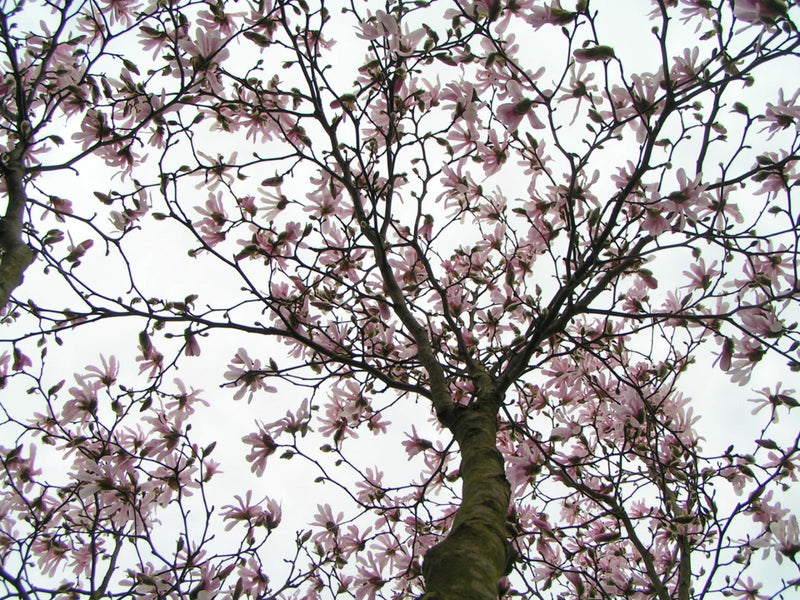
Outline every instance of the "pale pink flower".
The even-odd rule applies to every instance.
[[[545,3],[538,3],[528,9],[526,19],[536,30],[545,25],[553,25],[562,26],[567,25],[575,19],[576,13],[563,9],[559,0],[553,0],[553,2]]]
[[[262,367],[260,360],[254,360],[250,358],[244,348],[240,348],[228,367],[228,371],[224,374],[224,378],[230,382],[228,385],[232,385],[239,388],[234,395],[234,399],[238,400],[247,395],[248,404],[253,398],[255,393],[259,391],[264,391],[268,393],[275,393],[277,388],[267,385],[264,380],[269,374],[267,370]]]
[[[541,129],[546,128],[544,124],[535,114],[533,110],[534,102],[528,99],[524,98],[516,102],[508,103],[500,105],[497,110],[497,119],[511,132],[516,131],[522,121],[526,116],[534,129]]]
[[[739,19],[752,24],[763,23],[769,24],[774,22],[778,18],[786,15],[787,6],[783,0],[734,0],[734,15]]]
[[[264,501],[253,503],[252,498],[252,490],[248,490],[244,498],[238,495],[234,496],[239,506],[229,505],[223,506],[221,515],[228,522],[224,530],[229,531],[239,522],[245,523],[249,528],[262,527],[271,530],[278,526],[282,517],[282,511],[279,503],[272,499],[266,499],[266,508],[262,506]]]
[[[174,589],[175,584],[174,579],[169,571],[157,571],[153,564],[149,562],[143,565],[138,565],[138,569],[127,569],[127,578],[122,580],[120,584],[131,587],[138,598],[145,600],[159,600],[168,596]]]
[[[374,555],[376,564],[383,568],[393,568],[400,557],[406,553],[394,535],[384,533],[377,535],[370,547],[370,549]]]
[[[685,218],[696,223],[699,217],[697,211],[708,207],[709,201],[705,191],[708,185],[700,183],[702,175],[698,173],[694,180],[689,179],[685,171],[681,167],[676,174],[678,185],[678,190],[671,193],[660,203],[660,209],[678,217],[680,224]]]
[[[88,377],[83,377],[76,374],[75,379],[78,385],[68,389],[71,397],[64,405],[61,416],[64,421],[69,422],[77,421],[84,422],[94,420],[98,407],[97,391],[104,385],[100,380],[93,380]]]
[[[309,420],[310,416],[309,403],[309,399],[304,399],[296,411],[287,411],[286,416],[274,422],[264,425],[264,429],[278,435],[285,433],[289,433],[293,435],[299,433],[304,437],[309,430]]]
[[[759,592],[763,585],[762,583],[757,583],[753,581],[752,577],[748,576],[745,580],[736,585],[733,589],[734,597],[743,600],[768,600],[770,596]]]
[[[188,36],[182,36],[179,41],[180,47],[190,55],[194,68],[199,71],[212,70],[229,56],[229,51],[224,47],[227,41],[223,36],[221,31],[217,29],[197,28],[195,31],[195,39],[191,40]]]
[[[797,565],[796,556],[800,550],[800,527],[796,515],[792,514],[770,525],[769,529],[772,536],[772,546],[776,552],[776,559],[779,565],[781,563],[784,556]]]
[[[489,130],[489,136],[488,143],[480,142],[477,143],[477,151],[483,166],[484,173],[488,176],[497,173],[508,158],[508,140],[505,136],[501,142],[496,130]]]
[[[790,407],[797,406],[797,401],[792,397],[796,393],[794,389],[781,390],[782,383],[778,382],[773,390],[767,387],[763,388],[757,392],[760,397],[749,400],[757,406],[750,413],[755,415],[765,408],[769,408],[771,412],[770,418],[772,422],[779,422],[778,415],[776,407],[783,405]]]
[[[706,63],[699,64],[699,48],[696,47],[692,48],[685,48],[682,56],[675,57],[672,69],[670,71],[670,77],[674,84],[679,85],[693,81],[702,70]]]
[[[72,139],[81,144],[81,148],[85,150],[99,142],[107,139],[113,134],[113,130],[107,123],[107,118],[105,114],[93,109],[87,112],[84,118],[79,132],[73,134]]]
[[[454,111],[452,117],[456,120],[463,120],[470,124],[469,126],[471,131],[474,123],[478,122],[478,110],[480,103],[479,96],[472,83],[462,81],[458,83],[448,83],[440,94],[441,100],[452,102],[452,104],[445,104],[443,108]]]
[[[671,230],[671,226],[660,210],[656,208],[647,208],[645,216],[641,226],[644,231],[655,237]]]
[[[590,83],[594,80],[595,72],[586,73],[587,67],[586,63],[574,63],[570,69],[570,81],[563,94],[558,98],[560,101],[571,100],[577,100],[576,107],[570,125],[574,123],[577,117],[584,98],[588,99],[590,103],[594,104],[594,98],[591,92],[597,92],[599,89],[597,85]]]
[[[369,552],[366,557],[360,556],[358,570],[358,588],[355,595],[356,600],[375,600],[377,594],[387,582],[382,573],[383,567],[372,552]]]
[[[700,290],[707,290],[711,284],[713,279],[720,275],[720,271],[715,268],[717,261],[715,261],[707,268],[703,258],[701,257],[696,262],[690,263],[689,270],[682,273],[689,278],[689,283],[681,287]]]
[[[194,413],[195,409],[194,405],[198,404],[206,406],[211,406],[207,401],[198,396],[203,390],[197,390],[192,387],[187,391],[186,386],[180,378],[175,378],[174,382],[178,389],[178,393],[169,395],[172,400],[167,401],[165,405],[167,409],[179,412],[184,414],[183,418]]]
[[[420,437],[419,436],[414,425],[412,425],[412,430],[411,434],[406,433],[406,436],[410,439],[402,441],[402,444],[410,458],[433,447],[433,445],[430,441]]]
[[[330,505],[326,504],[317,506],[317,512],[311,525],[323,530],[314,535],[314,540],[326,547],[332,547],[338,537],[340,525],[344,519],[344,513],[340,512],[335,516]]]
[[[770,310],[763,308],[748,308],[740,312],[742,325],[746,331],[752,335],[761,337],[772,338],[778,337],[784,332],[784,325],[779,319],[774,310]]]
[[[261,598],[268,589],[269,585],[269,577],[263,572],[261,564],[255,556],[250,556],[247,562],[239,568],[238,572],[243,589],[246,589],[250,598]]]
[[[140,347],[143,350],[141,355],[136,357],[136,361],[140,363],[139,368],[139,374],[149,370],[149,377],[152,378],[161,372],[163,365],[163,355],[152,347],[146,351]]]
[[[388,426],[391,425],[391,421],[386,420],[381,412],[376,412],[369,416],[366,423],[368,429],[376,435],[381,434],[386,434],[388,430]]]
[[[13,371],[20,371],[27,367],[32,366],[32,362],[30,358],[16,347],[14,347],[12,352],[14,359],[12,367]]]
[[[79,577],[89,577],[96,566],[100,556],[106,555],[105,544],[105,538],[98,536],[92,542],[76,547],[70,548],[69,561],[69,565],[75,575]]]
[[[197,337],[191,330],[190,328],[187,328],[184,333],[184,342],[185,340],[184,354],[191,357],[200,356],[201,351]]]
[[[150,424],[151,428],[146,439],[145,447],[147,456],[154,456],[159,460],[165,460],[179,445],[184,439],[183,425],[186,418],[186,414],[173,413],[168,417],[163,411],[143,417],[143,421]]]
[[[778,132],[793,126],[797,129],[798,123],[800,123],[800,104],[798,104],[798,98],[800,98],[800,89],[796,90],[792,97],[787,100],[784,96],[784,92],[781,87],[778,92],[779,98],[778,103],[767,103],[766,115],[761,119],[769,124],[761,131],[769,131],[769,140]]]
[[[340,532],[338,543],[339,548],[342,552],[345,559],[349,558],[352,554],[363,551],[366,547],[367,541],[373,528],[369,527],[362,533],[355,524],[349,524],[346,532]]]
[[[688,23],[693,19],[698,18],[699,22],[696,27],[695,33],[713,16],[712,5],[706,0],[683,0],[683,6],[681,10],[682,15],[681,20],[684,23]]]
[[[268,457],[274,453],[278,447],[272,436],[267,433],[263,425],[258,424],[258,431],[247,435],[242,438],[242,441],[251,446],[251,452],[246,456],[246,460],[251,463],[251,471],[260,477],[265,470]]]
[[[115,356],[111,356],[109,360],[107,361],[104,355],[100,355],[102,367],[103,368],[92,365],[86,366],[87,378],[97,378],[102,384],[108,388],[115,383],[119,374],[119,364]]]
[[[383,472],[375,468],[367,468],[364,479],[355,483],[358,490],[357,497],[360,502],[367,504],[375,502],[384,496],[385,492],[382,487]]]
[[[66,557],[70,547],[55,535],[44,535],[37,538],[33,543],[32,549],[43,575],[49,577],[54,577],[61,563]]]

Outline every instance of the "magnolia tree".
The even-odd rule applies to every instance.
[[[479,600],[498,598],[783,598],[800,585],[796,482],[800,447],[793,383],[800,368],[797,271],[800,120],[798,5],[794,0],[660,0],[630,2],[515,0],[256,1],[5,0],[1,12],[0,171],[6,207],[0,231],[0,298],[3,308],[0,580],[8,598],[409,598]],[[288,464],[316,481],[314,510],[289,523],[293,485],[274,474]],[[713,414],[715,373],[728,381],[725,415]],[[745,423],[719,445],[720,422]],[[223,431],[243,421],[249,429],[229,441]],[[762,390],[754,383],[762,371],[773,382]],[[213,419],[221,436],[198,432]]]

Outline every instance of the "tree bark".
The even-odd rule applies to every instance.
[[[7,164],[0,165],[0,170],[5,180],[7,195],[7,203],[6,212],[0,221],[0,289],[0,310],[6,305],[11,294],[22,283],[24,272],[35,259],[35,252],[21,240],[24,218],[24,210],[26,199],[22,181],[24,171],[20,159],[14,158]]]
[[[423,569],[427,593],[423,596],[423,600],[497,600],[499,581],[508,570],[513,554],[507,533],[506,522],[510,501],[510,486],[505,476],[503,458],[496,444],[497,427],[496,422],[497,409],[495,403],[480,403],[469,407],[456,407],[446,424],[453,433],[461,452],[462,503],[457,513],[451,530],[445,540],[430,549],[424,558]]]

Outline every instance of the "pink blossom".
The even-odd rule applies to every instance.
[[[62,410],[61,417],[67,422],[71,422],[75,421],[86,422],[94,420],[98,407],[97,391],[104,385],[101,381],[80,376],[76,374],[75,379],[78,385],[68,389],[71,397],[65,404]]]
[[[224,47],[227,40],[223,37],[222,32],[218,29],[197,28],[195,31],[195,39],[191,40],[188,36],[182,36],[179,41],[179,44],[184,51],[188,53],[192,60],[192,66],[198,71],[210,71],[229,57],[229,51]]]
[[[777,563],[781,564],[783,556],[787,558],[792,562],[796,564],[796,556],[800,550],[800,527],[796,515],[792,514],[770,525],[769,529],[771,540],[770,546],[775,550]]]
[[[517,102],[508,103],[500,105],[497,110],[497,114],[498,120],[505,125],[508,130],[512,132],[516,130],[524,117],[527,117],[531,125],[535,129],[543,129],[545,126],[532,109],[534,102],[528,99],[523,99]]]
[[[106,551],[105,546],[105,539],[101,537],[96,537],[91,543],[71,548],[69,557],[70,567],[75,575],[79,577],[89,577],[92,571],[96,566],[98,557],[105,555]]]
[[[455,168],[452,168],[448,165],[443,166],[441,182],[444,190],[437,198],[438,201],[445,197],[445,209],[452,209],[450,208],[462,209],[467,207],[478,201],[481,196],[480,188],[474,181],[469,172],[464,173],[463,169],[465,165],[465,161],[461,160],[456,163]]]
[[[688,23],[697,17],[699,21],[695,29],[696,34],[704,24],[713,17],[713,8],[707,0],[683,0],[683,6],[681,10],[682,15],[681,20],[684,23]]]
[[[113,134],[113,130],[107,125],[107,118],[105,114],[93,109],[88,111],[84,117],[82,125],[78,133],[73,134],[72,139],[80,143],[84,151],[98,142],[103,141]]]
[[[763,584],[754,582],[752,577],[748,576],[744,581],[738,583],[734,589],[734,597],[743,600],[768,600],[770,596],[759,592]]]
[[[694,180],[690,179],[681,167],[676,174],[678,185],[678,190],[671,193],[661,202],[660,209],[678,217],[679,227],[685,218],[692,222],[697,222],[699,218],[697,212],[708,207],[709,203],[708,197],[705,192],[707,185],[700,183],[702,175],[698,173]]]
[[[375,412],[367,418],[366,424],[368,429],[376,435],[381,434],[386,434],[388,430],[388,426],[391,425],[391,421],[386,420],[384,416],[381,412]]]
[[[699,57],[699,48],[695,47],[693,48],[685,48],[682,56],[674,58],[674,63],[670,73],[670,77],[674,83],[678,85],[691,82],[695,79],[705,65],[698,63]]]
[[[148,376],[152,378],[159,374],[163,367],[163,355],[152,347],[145,348],[140,345],[141,354],[136,357],[136,361],[140,363],[139,368],[139,373],[143,373],[149,370]]]
[[[731,376],[731,381],[741,386],[745,385],[749,380],[754,366],[762,359],[765,352],[761,342],[752,338],[748,337],[737,343],[737,351],[734,355],[734,359],[728,372]]]
[[[288,206],[289,202],[288,198],[280,192],[280,186],[278,186],[275,192],[261,188],[260,189],[262,196],[261,200],[264,206],[260,209],[263,211],[264,217],[268,222],[273,222],[284,209]]]
[[[149,562],[141,565],[140,564],[138,569],[127,569],[127,578],[121,581],[122,585],[131,587],[138,597],[148,600],[159,600],[168,596],[169,592],[174,589],[174,581],[170,571],[157,571],[153,564]]]
[[[506,459],[507,462],[506,473],[512,488],[518,496],[521,494],[524,487],[534,480],[541,471],[544,463],[544,456],[536,445],[532,443],[523,443],[518,445],[513,455],[508,455]]]
[[[796,130],[800,119],[800,104],[798,104],[798,98],[800,98],[800,89],[796,90],[792,97],[787,100],[784,96],[784,92],[782,88],[778,89],[779,99],[777,103],[767,103],[767,108],[765,116],[761,118],[769,124],[763,129],[770,132],[768,139],[771,139],[778,132],[794,125]]]
[[[184,414],[180,418],[182,419],[195,412],[195,405],[211,406],[207,401],[198,396],[202,391],[191,387],[189,392],[181,378],[175,378],[174,382],[178,389],[178,393],[170,395],[171,400],[165,403],[167,409],[176,411]]]
[[[359,584],[355,596],[356,600],[375,600],[379,591],[387,582],[382,573],[383,567],[372,552],[369,552],[366,557],[359,556],[358,577]]]
[[[662,211],[657,208],[648,208],[645,211],[645,217],[641,225],[643,231],[647,232],[654,237],[671,230],[671,227],[668,220],[663,215]]]
[[[12,367],[13,371],[20,371],[27,367],[31,367],[32,363],[31,359],[16,347],[14,347],[12,352],[14,359]]]
[[[553,0],[552,2],[546,3],[537,3],[528,9],[526,19],[536,30],[545,25],[553,25],[562,26],[567,25],[573,21],[577,15],[576,13],[563,9],[559,0]]]
[[[344,513],[340,512],[335,516],[330,505],[326,503],[323,505],[317,505],[317,512],[311,525],[323,530],[314,535],[315,542],[316,541],[324,546],[331,547],[334,545],[338,536],[340,525],[344,519]]]
[[[143,417],[143,421],[149,424],[151,428],[145,444],[146,454],[154,456],[159,460],[165,460],[185,439],[184,425],[186,414],[174,413],[169,416],[162,412],[158,411]]]
[[[252,490],[248,490],[244,498],[238,495],[234,496],[239,506],[229,505],[223,506],[221,512],[222,517],[228,522],[225,528],[226,532],[230,530],[239,522],[247,524],[248,528],[265,527],[268,531],[278,527],[282,517],[282,511],[279,503],[272,499],[266,499],[266,507],[263,506],[264,501],[253,503],[252,498]]]
[[[351,524],[347,526],[347,531],[340,533],[339,540],[339,547],[342,552],[345,559],[349,558],[353,554],[365,550],[369,538],[372,530],[371,526],[362,533],[356,525]]]
[[[151,496],[153,501],[161,507],[165,507],[178,497],[182,498],[193,496],[193,490],[200,488],[200,484],[196,476],[198,469],[197,463],[181,456],[171,455],[161,458],[162,462],[149,474],[149,479],[142,487],[146,496]]]
[[[508,139],[504,137],[504,139],[500,140],[496,131],[492,129],[489,133],[488,143],[479,142],[477,145],[478,155],[482,162],[484,173],[488,176],[497,173],[508,158]]]
[[[475,123],[478,119],[478,110],[480,102],[478,94],[471,83],[462,81],[458,83],[448,83],[440,94],[441,100],[452,102],[453,104],[445,104],[444,108],[453,111],[453,118],[456,120],[463,120],[470,124]]]
[[[343,215],[343,206],[342,189],[329,185],[329,180],[323,178],[317,181],[320,185],[313,191],[305,195],[310,202],[304,209],[307,212],[311,213],[320,220],[324,220],[331,215]]]
[[[742,325],[746,331],[752,335],[761,337],[770,338],[780,337],[784,330],[784,324],[778,317],[773,310],[762,308],[748,308],[740,312]]]
[[[779,422],[777,407],[782,405],[790,407],[797,405],[797,401],[794,400],[793,395],[797,392],[793,389],[782,390],[782,383],[778,382],[773,390],[767,387],[763,388],[757,392],[761,397],[749,400],[757,406],[752,410],[751,414],[755,415],[765,408],[769,408],[771,413],[770,420],[775,423]]]
[[[385,493],[382,486],[383,472],[375,468],[367,468],[364,479],[355,484],[358,490],[357,495],[359,501],[366,504],[373,503],[382,498]]]
[[[278,435],[284,433],[288,433],[294,435],[299,433],[304,437],[309,430],[309,422],[310,416],[309,403],[309,399],[304,399],[296,411],[287,411],[286,416],[274,422],[264,425],[264,429]]]
[[[752,24],[763,23],[772,23],[778,18],[786,15],[787,8],[783,0],[736,0],[733,2],[734,8],[734,14],[737,18]]]
[[[205,204],[205,208],[196,207],[195,210],[205,218],[193,224],[199,228],[204,240],[212,247],[225,239],[225,234],[222,228],[224,227],[228,220],[225,208],[223,202],[223,197],[221,192],[211,194]]]
[[[719,364],[721,370],[727,372],[731,367],[732,358],[735,346],[735,342],[729,338],[724,338],[723,343],[723,347],[718,357],[714,362],[713,365]]]
[[[579,112],[584,99],[588,99],[593,104],[595,100],[592,92],[600,91],[597,85],[590,83],[594,80],[595,72],[586,73],[587,67],[586,63],[574,63],[570,69],[570,81],[564,92],[559,98],[560,101],[564,101],[577,100],[576,107],[570,125],[574,124]]]
[[[253,598],[261,598],[269,588],[269,578],[264,572],[259,560],[254,556],[250,556],[245,564],[239,567],[238,572],[240,580],[242,583],[242,588],[247,590],[249,596]]]
[[[185,340],[184,354],[187,356],[200,356],[201,351],[197,337],[191,329],[187,328],[184,333],[184,342]]]
[[[412,424],[412,433],[405,435],[410,439],[402,441],[402,444],[410,458],[433,447],[433,444],[429,441],[418,436],[415,426]]]
[[[37,563],[42,570],[42,574],[49,577],[53,577],[60,565],[67,555],[70,547],[55,535],[45,535],[37,538],[33,544],[33,552],[37,559]]]
[[[93,365],[86,366],[87,378],[97,378],[102,384],[108,388],[115,383],[119,374],[119,364],[115,356],[111,356],[110,360],[106,360],[105,356],[100,355],[102,367],[98,367]]]
[[[157,28],[151,26],[146,28],[140,28],[138,32],[141,47],[145,50],[153,50],[152,56],[154,59],[163,53],[163,51],[170,39],[167,33]]]
[[[258,424],[258,432],[251,433],[243,437],[242,441],[251,446],[251,452],[247,455],[246,460],[251,463],[251,471],[260,477],[264,472],[268,457],[276,451],[278,447],[271,435],[267,433],[263,425]]]
[[[2,459],[2,465],[10,481],[25,493],[29,493],[33,489],[36,482],[36,478],[43,473],[42,469],[35,467],[37,446],[32,443],[29,447],[29,453],[27,459],[22,456],[22,446],[18,446],[9,451],[0,445],[0,459]]]
[[[689,278],[689,283],[682,287],[699,290],[707,290],[711,284],[713,279],[720,275],[720,271],[714,268],[718,264],[716,260],[707,268],[702,257],[689,265],[689,270],[682,273]]]
[[[109,16],[110,24],[120,23],[121,25],[128,26],[132,23],[134,16],[142,8],[141,3],[137,0],[101,0],[102,10],[103,14]]]
[[[247,402],[251,402],[256,392],[260,391],[264,391],[268,393],[273,393],[277,392],[277,388],[267,385],[264,380],[270,373],[262,367],[260,360],[254,360],[250,358],[244,348],[240,348],[228,367],[228,371],[224,374],[224,378],[229,381],[232,386],[239,387],[234,396],[234,400],[238,400],[247,395]]]

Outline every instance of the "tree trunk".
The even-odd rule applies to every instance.
[[[428,550],[424,559],[423,570],[426,586],[425,600],[496,600],[498,596],[498,584],[511,562],[512,548],[507,538],[506,520],[510,501],[510,487],[504,472],[504,461],[496,445],[496,420],[497,408],[495,403],[480,403],[470,407],[457,407],[447,424],[459,445],[462,458],[460,473],[462,480],[462,502],[446,540]]]
[[[5,164],[0,165],[0,170],[4,178],[7,195],[7,202],[6,213],[0,220],[0,310],[5,306],[14,290],[22,283],[25,270],[32,264],[35,258],[35,253],[22,239],[22,235],[26,198],[22,183],[24,172],[21,159],[17,158],[12,158]]]

